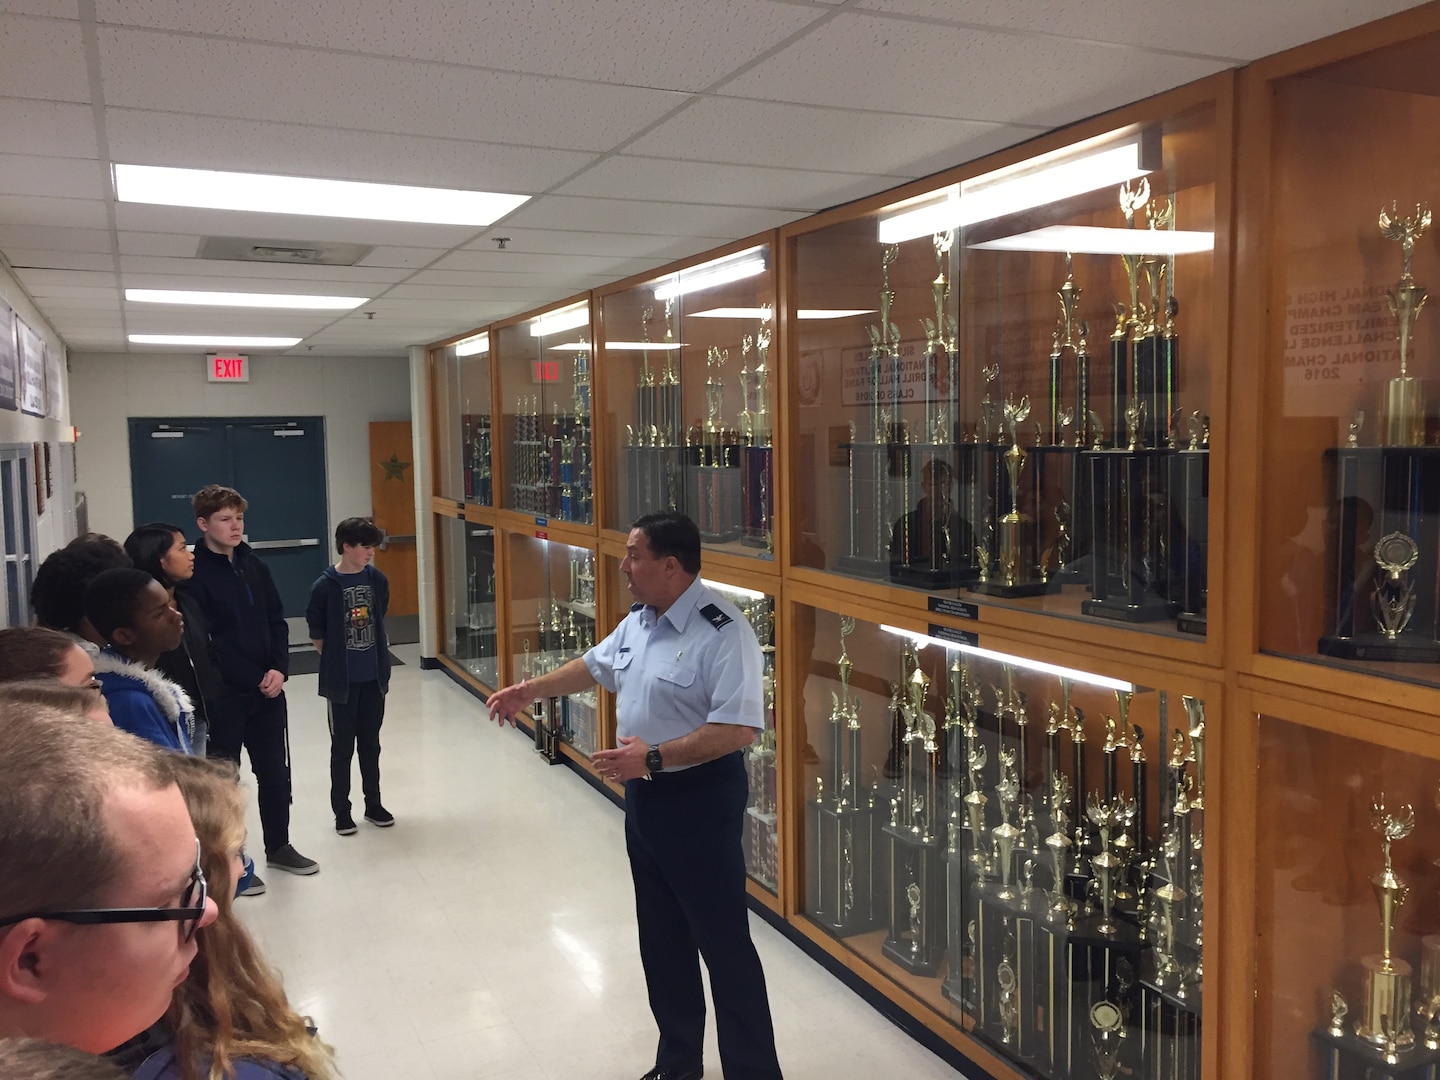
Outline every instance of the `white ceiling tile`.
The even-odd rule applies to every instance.
[[[374,275],[385,271],[372,268],[311,267],[271,264],[255,264],[225,261],[162,259],[139,256],[121,256],[121,268],[127,287],[162,288],[198,288],[217,291],[324,292],[333,295],[374,295],[391,284],[392,280],[361,280],[347,275]],[[389,271],[398,277],[405,271]]]
[[[526,278],[506,275],[489,275],[492,280],[477,280],[468,285],[404,284],[395,286],[375,302],[380,303],[397,303],[415,300],[426,302],[472,302],[479,289],[552,294],[558,295],[567,288],[572,292],[584,291],[586,287],[579,278],[566,279],[547,275],[527,282]],[[474,275],[478,278],[486,275]]]
[[[592,232],[515,228],[510,223],[492,228],[484,237],[465,246],[471,250],[496,251],[495,236],[507,236],[506,251],[587,255],[612,255],[630,258],[654,258],[664,261],[678,256],[673,253],[682,248],[680,254],[688,254],[699,241],[689,236],[666,236],[628,233]]]
[[[773,227],[802,215],[762,209],[559,196],[543,196],[518,209],[506,222],[520,226],[583,230],[587,228],[622,229],[666,235],[682,232],[715,239],[734,239]]]
[[[114,268],[111,254],[107,253],[25,249],[4,247],[4,255],[13,266],[19,268],[33,268],[106,271]]]
[[[204,168],[524,193],[546,190],[594,159],[594,153],[527,146],[321,127],[315,125],[185,115],[113,108],[106,108],[108,145],[115,161],[182,167]]]
[[[928,162],[937,154],[945,154],[955,165],[1034,136],[1041,128],[1020,128],[987,123],[881,114],[830,108],[719,97],[704,98],[625,148],[631,154],[694,160],[714,160],[717,147],[724,147],[724,156],[737,163],[804,169],[832,169],[842,166],[865,174],[924,175],[933,169],[918,170],[916,162]]]
[[[124,107],[305,123],[357,129],[590,150],[606,150],[687,100],[686,94],[607,85],[229,41],[198,39],[162,33],[101,28],[99,32],[106,103]]]
[[[75,285],[32,285],[23,275],[24,271],[17,271],[37,301],[50,299],[69,300],[107,304],[119,302],[119,289],[113,286],[108,287]],[[112,282],[114,275],[106,275]]]
[[[1034,0],[1019,6],[1006,0],[969,0],[961,5],[952,0],[859,0],[857,7],[890,14],[917,16],[976,26],[988,26],[1140,46],[1247,61],[1415,6],[1417,0],[1306,0],[1303,19],[1291,5],[1255,3],[1251,0],[1209,0],[1202,4],[1172,4],[1165,7],[1161,18],[1151,0]]]
[[[107,185],[99,161],[72,158],[0,152],[0,189],[11,195],[39,195],[61,198],[94,199],[105,199]]]
[[[61,199],[38,196],[0,194],[0,224],[9,224],[88,229],[108,229],[104,204],[100,200]]]
[[[416,275],[413,281],[458,281],[448,274],[457,271],[483,271],[524,274],[569,275],[606,272],[620,263],[628,264],[632,261],[619,256],[566,254],[532,253],[508,249],[503,251],[476,249],[459,250],[448,254],[433,267]],[[656,265],[653,259],[642,259],[643,265]]]
[[[1151,52],[1103,43],[1037,35],[1017,35],[845,12],[799,41],[756,65],[722,88],[725,95],[950,118],[1054,126],[1124,104],[1222,70],[1228,63]]]
[[[281,243],[330,242],[450,248],[474,238],[479,230],[473,227],[240,212],[122,202],[115,205],[117,228],[125,231],[181,233],[205,236],[242,237]]]
[[[198,251],[203,237],[194,234],[117,231],[117,240],[119,251],[123,255],[193,258]]]
[[[638,86],[699,90],[759,55],[825,12],[755,0],[666,0],[619,0],[578,4],[570,0],[487,0],[486,4],[448,3],[397,5],[387,0],[316,0],[298,7],[289,0],[215,0],[201,5],[187,0],[99,0],[96,7],[99,20],[172,30],[401,57]]]
[[[53,269],[17,269],[17,275],[33,295],[42,295],[47,288],[52,287],[74,286],[108,288],[113,289],[115,285],[113,273],[94,271],[76,271]]]
[[[250,334],[268,336],[303,336],[316,331],[331,321],[320,312],[306,318],[272,312],[244,313],[227,310],[200,312],[193,309],[189,311],[143,311],[131,304],[126,312],[127,326],[130,333],[158,334],[211,333],[220,334]]]
[[[55,226],[20,224],[0,224],[0,250],[29,249],[97,253],[108,253],[112,249],[108,230],[100,228],[70,228]]]
[[[447,249],[415,247],[387,246],[378,246],[357,265],[372,267],[415,269],[428,265],[445,254]]]
[[[0,14],[0,54],[5,58],[0,67],[0,96],[76,102],[89,102],[89,89],[79,23],[18,15]]]
[[[43,16],[51,18],[74,19],[80,14],[76,0],[0,0],[0,12]]]
[[[45,154],[62,157],[95,159],[98,155],[92,108],[87,104],[45,101],[6,97],[0,99],[0,145],[12,149],[42,148]]]
[[[909,177],[786,169],[617,155],[599,163],[557,190],[559,194],[668,201],[709,202],[769,208],[817,210],[895,186]]]

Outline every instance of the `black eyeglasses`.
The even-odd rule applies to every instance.
[[[182,942],[187,943],[193,939],[205,912],[208,890],[200,859],[200,842],[196,839],[196,860],[189,882],[178,907],[128,908],[108,908],[45,912],[35,912],[0,918],[0,928],[31,919],[53,920],[85,925],[173,921],[179,923]]]

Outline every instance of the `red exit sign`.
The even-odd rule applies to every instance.
[[[532,361],[532,378],[534,383],[553,383],[559,381],[560,373],[560,365],[558,361],[551,360]]]
[[[208,382],[250,382],[249,356],[237,354],[210,354],[206,358]]]

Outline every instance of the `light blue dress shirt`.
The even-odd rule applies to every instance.
[[[740,725],[763,730],[763,656],[751,625],[736,607],[706,587],[699,576],[663,615],[657,616],[654,608],[637,603],[614,631],[585,654],[585,664],[596,681],[617,694],[617,735],[638,737],[650,745],[685,736],[707,722]]]

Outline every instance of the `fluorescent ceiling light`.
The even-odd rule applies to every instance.
[[[686,313],[686,317],[694,317],[736,319],[758,319],[766,322],[771,316],[772,312],[769,308],[719,307],[703,311]],[[797,313],[797,317],[802,320],[817,320],[836,319],[874,313],[876,309],[800,309]]]
[[[682,342],[654,342],[642,341],[638,342],[626,341],[606,341],[605,346],[606,351],[656,352],[677,351],[686,344]],[[556,348],[566,348],[566,346],[557,346]]]
[[[947,640],[903,629],[890,625],[882,624],[880,628],[884,631],[912,641],[919,647],[933,645],[946,650],[957,650],[965,654],[1106,689],[1132,692],[1145,689],[1133,683],[1115,679],[1085,671],[1065,667],[967,644]]]
[[[529,200],[529,196],[499,193],[249,173],[119,164],[114,166],[115,193],[119,201],[239,211],[486,227]]]
[[[349,310],[367,302],[369,298],[339,296],[174,290],[127,289],[124,297],[129,302],[226,307],[321,310]]]
[[[534,337],[542,337],[582,327],[587,327],[589,322],[589,312],[588,303],[582,302],[571,307],[537,317],[530,324],[530,334]]]
[[[134,344],[236,348],[289,348],[299,343],[302,339],[298,337],[269,337],[261,336],[130,334],[127,341]]]
[[[489,338],[488,333],[481,333],[455,343],[453,347],[457,357],[463,357],[487,353],[489,348]]]
[[[1214,232],[1158,229],[1109,228],[1089,226],[1056,225],[972,245],[973,249],[1038,252],[1170,256],[1211,251],[1214,246]]]
[[[756,247],[744,252],[714,260],[669,276],[662,283],[652,286],[655,299],[663,301],[747,278],[765,272],[766,264],[760,248]]]
[[[881,243],[891,244],[1009,215],[1136,179],[1158,169],[1161,164],[1159,138],[1151,129],[1140,129],[1091,139],[900,203],[882,211],[877,234]]]

